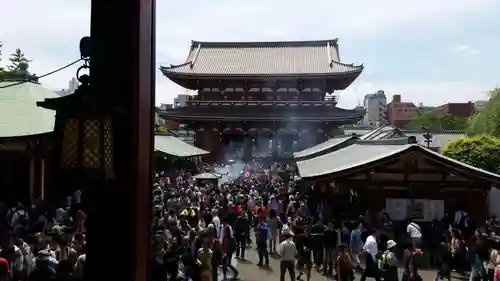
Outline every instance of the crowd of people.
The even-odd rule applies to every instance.
[[[42,200],[32,200],[31,206],[26,206],[20,203],[10,204],[2,201],[0,208],[0,232],[3,238],[0,250],[0,280],[16,281],[21,280],[84,280],[85,253],[86,215],[81,209],[81,192],[77,189],[72,195],[67,197],[61,206],[57,208],[46,206]]]
[[[213,281],[221,279],[239,279],[240,275],[234,260],[244,260],[253,254],[258,260],[257,267],[270,267],[270,258],[279,259],[280,280],[310,280],[314,269],[325,276],[341,281],[353,281],[357,271],[361,274],[361,281],[371,278],[390,281],[421,280],[419,272],[425,256],[429,256],[430,264],[437,269],[436,280],[450,279],[452,270],[469,276],[470,280],[496,280],[500,275],[500,256],[497,251],[498,247],[490,232],[498,228],[497,220],[492,218],[484,228],[478,228],[462,209],[424,228],[418,223],[410,220],[405,224],[404,239],[394,234],[394,225],[387,213],[383,212],[378,218],[368,212],[353,218],[339,218],[320,200],[313,200],[307,187],[301,186],[294,165],[273,165],[239,164],[238,172],[223,183],[196,179],[193,174],[213,169],[207,165],[189,172],[185,169],[165,170],[154,175],[151,233],[150,281],[176,280]],[[85,280],[85,255],[86,215],[82,209],[81,192],[77,190],[56,209],[47,208],[42,201],[33,200],[31,206],[0,204],[0,229],[4,237],[0,253],[0,280]]]

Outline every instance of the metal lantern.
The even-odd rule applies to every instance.
[[[107,105],[106,100],[100,98],[92,89],[91,80],[88,75],[80,75],[80,71],[89,68],[88,63],[90,59],[90,55],[88,51],[90,43],[90,38],[85,37],[80,43],[80,50],[85,64],[78,69],[77,78],[80,83],[79,87],[73,93],[63,97],[50,99],[38,103],[39,106],[54,110],[56,111],[56,120],[55,131],[60,146],[59,167],[64,170],[77,170],[82,171],[84,175],[89,174],[85,171],[95,174],[105,173],[106,178],[114,177],[114,167],[113,112],[111,113],[105,109]]]
[[[60,156],[60,167],[64,169],[70,169],[77,168],[89,170],[100,169],[111,171],[113,170],[113,131],[111,118],[107,117],[87,117],[79,118],[73,117],[60,120],[62,128],[62,134]]]

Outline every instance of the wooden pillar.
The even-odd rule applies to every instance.
[[[322,143],[328,140],[328,137],[324,131],[318,129],[315,134],[316,136],[315,145]]]
[[[195,129],[194,142],[194,146],[198,147],[199,148],[204,149],[203,144],[204,140],[203,139],[203,131],[201,131],[197,129]]]
[[[31,155],[29,159],[29,194],[30,198],[33,198],[34,197],[35,189],[36,169],[35,160],[35,157]]]
[[[44,200],[45,198],[45,179],[46,181],[45,174],[45,159],[41,157],[40,162],[40,199]]]
[[[218,160],[222,155],[221,154],[222,143],[221,142],[221,134],[220,130],[216,130],[215,132],[212,128],[212,144],[211,157],[212,162],[214,162]]]
[[[153,143],[155,66],[154,17],[155,13],[154,0],[133,0],[113,1],[91,0],[91,36],[94,44],[90,67],[92,88],[110,113],[113,106],[118,109],[113,115],[114,163],[115,179],[102,179],[99,184],[88,189],[87,253],[86,266],[86,280],[98,281],[121,280],[143,281],[148,279],[147,269],[150,245],[150,214],[151,167],[153,152]],[[117,240],[116,231],[120,232]]]

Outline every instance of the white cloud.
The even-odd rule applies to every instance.
[[[460,32],[460,24],[466,24],[491,9],[498,2],[494,0],[438,0],[432,1],[410,0],[355,0],[351,1],[329,0],[263,0],[245,1],[223,0],[197,0],[171,1],[157,0],[157,64],[181,63],[187,54],[191,39],[213,41],[243,40],[316,39],[340,37],[341,41],[361,41],[368,38],[381,37],[396,31],[414,32],[445,29],[449,32]],[[78,40],[89,33],[90,11],[90,0],[73,1],[63,0],[23,0],[5,2],[0,13],[0,40],[4,42],[4,53],[12,52],[18,46],[34,61],[30,69],[40,75],[78,58]],[[169,82],[157,70],[157,103],[167,101],[183,90]],[[74,67],[42,80],[45,86],[52,88],[66,87],[68,80],[76,74]],[[422,85],[416,81],[400,83],[405,91],[416,92],[425,87],[433,88],[426,84]],[[385,84],[371,83],[376,88],[384,88]],[[369,82],[358,82],[358,88]]]
[[[481,52],[480,50],[473,47],[473,46],[462,44],[457,44],[448,49],[448,53],[451,55],[458,56],[475,56],[480,54]]]

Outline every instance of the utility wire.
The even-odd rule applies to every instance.
[[[82,58],[79,59],[74,61],[70,63],[55,70],[49,72],[40,76],[35,76],[36,79],[40,79],[51,75],[63,70],[83,60],[82,59]],[[7,88],[23,84],[29,82],[33,81],[31,80],[24,80],[26,81],[21,81],[11,84],[3,86],[0,86],[0,90],[1,89]]]

